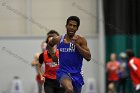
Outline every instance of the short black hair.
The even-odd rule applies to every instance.
[[[53,37],[52,34],[57,34],[55,35],[59,36],[59,33],[58,32],[54,30],[50,30],[47,34],[46,43],[48,43],[48,39],[51,37]]]
[[[68,24],[70,20],[76,21],[77,23],[77,27],[78,29],[80,25],[80,21],[79,17],[75,16],[71,16],[67,19],[66,26]]]
[[[135,55],[132,49],[128,49],[127,48],[126,53],[129,59],[135,56]]]
[[[47,36],[51,34],[55,34],[59,36],[59,33],[58,32],[54,30],[50,30],[47,34]]]

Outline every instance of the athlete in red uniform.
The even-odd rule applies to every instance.
[[[38,93],[42,93],[42,89],[43,81],[42,83],[41,78],[37,70],[37,66],[39,62],[39,59],[40,53],[36,53],[34,57],[34,59],[32,63],[30,64],[33,66],[35,66],[37,74],[36,76],[36,80],[38,85]],[[46,50],[46,46],[47,46],[46,42],[42,42],[41,46],[42,52]],[[42,69],[43,71],[43,66]]]
[[[118,80],[119,80],[119,76],[118,77],[119,67],[120,67],[120,65],[119,62],[116,60],[116,54],[114,53],[111,54],[111,56],[110,56],[110,61],[107,63],[107,73],[108,73],[108,77],[107,78],[108,79],[108,91],[112,91],[112,93],[114,93],[116,91],[118,92]],[[112,86],[113,86],[113,87]],[[112,89],[111,89],[112,88]]]
[[[39,57],[38,71],[41,77],[41,80],[45,81],[44,83],[44,87],[45,93],[64,93],[64,89],[61,87],[59,85],[56,79],[56,71],[59,67],[59,64],[55,62],[53,62],[52,58],[48,51],[46,49]],[[47,34],[49,34],[47,39],[46,42],[46,43],[50,41],[52,38],[52,37],[60,35],[55,31],[51,31]],[[55,50],[55,54],[59,59],[59,51],[58,51],[56,46],[53,47],[53,49]],[[40,70],[42,64],[44,63],[45,65],[45,70],[44,74],[42,74],[41,69]]]
[[[136,58],[133,51],[129,49],[126,51],[129,61],[128,65],[129,65],[131,79],[132,79],[135,90],[135,93],[140,93],[140,58]]]

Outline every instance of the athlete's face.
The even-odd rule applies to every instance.
[[[112,53],[114,54],[110,54],[112,55],[110,57],[111,61],[116,61],[116,54]]]
[[[72,20],[70,20],[66,26],[68,36],[69,35],[70,36],[74,36],[76,32],[78,29],[77,22]]]

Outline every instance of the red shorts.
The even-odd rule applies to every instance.
[[[42,83],[41,78],[39,74],[36,76],[36,80],[37,82],[42,84],[43,82]]]

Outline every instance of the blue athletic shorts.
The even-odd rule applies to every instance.
[[[61,81],[65,78],[68,78],[72,80],[72,84],[74,89],[74,93],[81,93],[82,86],[84,85],[83,77],[82,77],[81,73],[69,73],[62,71],[59,70],[55,73],[57,73],[57,79],[60,83],[61,85]]]

